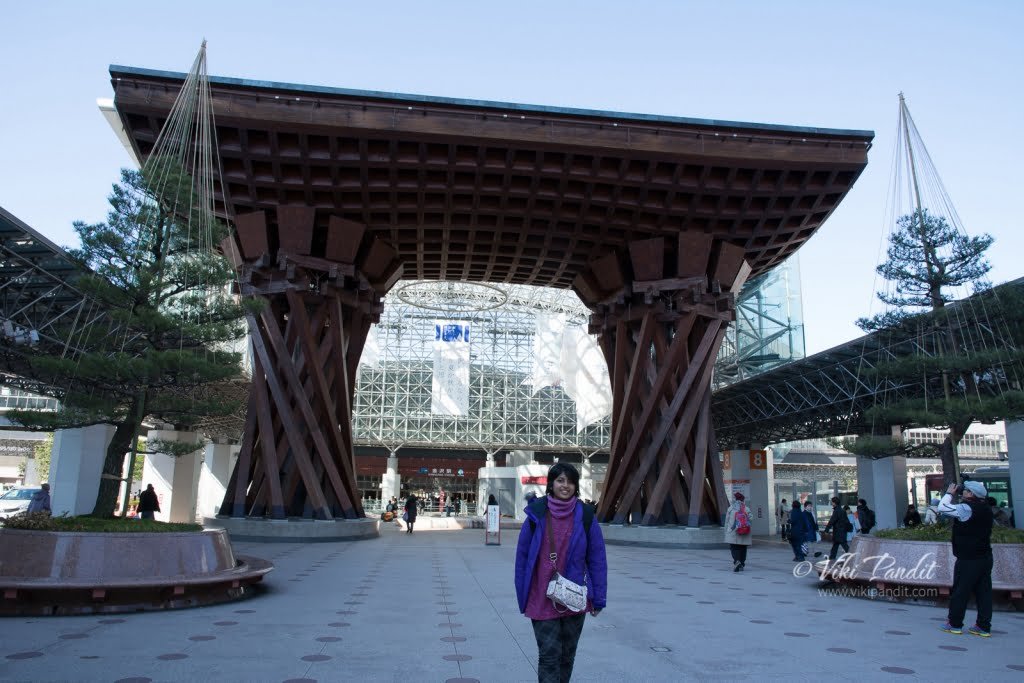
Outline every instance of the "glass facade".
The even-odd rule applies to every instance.
[[[736,302],[736,322],[729,327],[718,355],[713,381],[713,388],[717,389],[756,375],[805,356],[805,344],[798,257],[794,256],[770,271],[748,281],[741,291]]]

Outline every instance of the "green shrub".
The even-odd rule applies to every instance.
[[[100,518],[89,516],[66,516],[52,517],[47,513],[22,514],[8,519],[2,523],[5,528],[24,530],[115,533],[132,532],[193,532],[202,530],[201,525],[186,523],[166,523],[153,520],[144,520],[129,518]]]
[[[878,530],[873,535],[883,538],[913,541],[928,541],[951,542],[951,525],[937,524],[934,525],[924,525],[913,528],[890,529]],[[991,542],[1001,544],[1024,544],[1024,530],[993,526]]]

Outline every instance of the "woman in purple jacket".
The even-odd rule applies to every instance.
[[[558,462],[548,471],[546,496],[535,499],[525,509],[527,518],[522,527],[516,551],[515,584],[520,611],[532,620],[538,647],[538,682],[543,683],[563,683],[570,680],[576,651],[587,610],[595,618],[606,605],[607,581],[607,565],[604,542],[599,523],[595,523],[593,509],[578,500],[579,473],[572,465]],[[580,612],[573,612],[545,597],[547,586],[556,570],[567,579],[587,587],[587,609]],[[552,539],[555,547],[556,562],[552,563],[549,558]],[[547,535],[549,522],[552,530],[551,541]]]

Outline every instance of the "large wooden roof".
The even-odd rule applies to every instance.
[[[689,231],[706,233],[743,247],[755,275],[781,262],[807,240],[836,208],[865,166],[873,132],[728,122],[463,100],[220,78],[210,78],[228,209],[234,215],[265,209],[272,225],[278,205],[303,205],[317,208],[314,248],[325,243],[330,215],[361,222],[398,252],[407,278],[488,281],[567,287],[591,260],[634,240]],[[141,159],[149,153],[184,79],[184,74],[111,66],[115,105],[131,144]]]

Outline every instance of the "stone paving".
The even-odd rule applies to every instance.
[[[81,617],[0,619],[0,681],[266,681],[270,682],[349,681],[515,682],[536,680],[536,649],[529,621],[518,613],[512,584],[515,532],[503,531],[501,546],[484,546],[481,530],[422,530],[409,535],[388,524],[378,540],[327,544],[237,544],[237,551],[271,560],[276,566],[255,598],[236,603],[181,611]],[[789,547],[769,539],[756,539],[744,573],[732,573],[728,550],[677,550],[609,546],[609,608],[597,618],[587,618],[573,681],[655,681],[969,679],[992,681],[1024,681],[1024,613],[996,612],[992,639],[939,632],[945,613],[941,608],[822,595],[813,576],[794,577]]]

